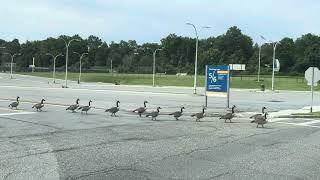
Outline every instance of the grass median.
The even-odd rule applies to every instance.
[[[108,73],[82,73],[81,80],[85,82],[94,82],[113,83],[118,82],[119,84],[130,85],[152,85],[152,74],[120,74],[116,73],[112,74]],[[261,81],[257,83],[256,76],[245,75],[247,76],[242,76],[232,77],[230,82],[231,88],[257,89],[259,89],[261,84],[263,83],[267,89],[271,89],[271,76],[261,76]],[[304,80],[303,77],[279,76],[275,76],[275,90],[291,90],[306,91],[311,89]],[[157,86],[182,86],[189,87],[193,86],[193,76],[187,75],[188,76],[165,75],[156,75],[155,81]],[[18,73],[20,74],[51,78],[52,78],[52,73],[48,72],[37,72],[31,73]],[[68,79],[77,81],[79,73],[68,73]],[[198,79],[198,86],[204,86],[204,76],[199,74]],[[60,72],[56,73],[56,79],[64,79],[65,73]],[[320,86],[316,86],[314,90],[320,90]]]

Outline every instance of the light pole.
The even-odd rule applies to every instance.
[[[275,69],[274,71],[275,62],[275,58],[276,48],[278,44],[281,44],[278,42],[272,42],[273,48],[273,64],[272,79],[272,91],[274,91],[274,75]]]
[[[16,53],[12,55],[13,54],[7,53],[3,53],[8,55],[11,56],[11,60],[10,71],[10,78],[13,79],[12,72],[12,70],[13,66],[12,68],[13,64],[14,58],[15,57],[22,54],[19,53]]]
[[[78,42],[81,40],[77,39],[72,39],[68,42],[64,39],[61,37],[59,38],[62,39],[64,42],[66,46],[66,66],[65,81],[65,88],[67,88],[67,80],[68,66],[68,54],[70,43],[74,41],[78,41]]]
[[[189,25],[193,27],[195,32],[196,38],[196,45],[195,60],[195,67],[194,82],[194,94],[196,94],[197,80],[197,69],[198,53],[198,33],[197,29],[195,25],[191,23],[186,23],[186,25]],[[212,28],[208,26],[203,26],[205,27],[201,27],[204,28]]]
[[[61,54],[59,54],[55,56],[49,53],[48,53],[45,55],[51,56],[53,59],[53,83],[55,83],[55,70],[56,64],[55,66],[56,62],[56,59],[61,56],[64,56]]]
[[[88,55],[88,53],[83,53],[81,54],[76,52],[72,52],[79,55],[80,59],[79,74],[78,80],[78,84],[80,84],[81,79],[82,65],[82,57],[83,59],[84,55]]]
[[[161,48],[156,49],[153,53],[153,87],[155,87],[155,70],[156,56],[156,52],[159,51],[164,50]]]

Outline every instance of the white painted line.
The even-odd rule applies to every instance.
[[[17,86],[10,86],[4,85],[6,86],[0,86],[1,87],[7,88],[26,89],[36,89],[40,90],[44,89],[49,90],[58,90],[62,91],[67,90],[82,91],[86,91],[105,92],[111,92],[129,94],[127,93],[134,94],[142,94],[159,95],[163,95],[182,96],[192,96],[189,94],[179,93],[161,92],[140,91],[136,91],[132,90],[133,91],[127,90],[108,89],[94,89],[76,88],[70,88],[66,89],[58,87],[39,87]]]
[[[284,124],[298,126],[307,127],[320,128],[320,126],[316,126],[310,125],[306,124],[308,125],[300,125],[303,123],[294,123],[280,122],[276,122],[274,123]]]
[[[302,123],[297,123],[300,125],[305,126],[303,125],[308,125],[316,123],[320,123],[320,120],[312,120],[314,121],[310,121]]]
[[[38,112],[21,112],[19,113],[10,113],[0,114],[0,116],[7,116],[20,115],[30,114],[34,114]]]

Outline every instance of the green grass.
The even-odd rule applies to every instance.
[[[120,82],[120,84],[131,85],[152,85],[152,74],[121,74],[95,73],[83,73],[81,80],[87,82],[96,82],[113,83],[116,81]],[[261,82],[256,82],[256,76],[244,76],[242,77],[233,77],[230,83],[232,88],[259,89],[261,83],[265,84],[266,89],[271,89],[271,76],[261,76]],[[310,86],[309,86],[304,82],[303,77],[277,76],[276,75],[275,82],[275,89],[278,90],[304,90],[302,91],[310,90]],[[175,75],[156,75],[156,86],[184,86],[189,87],[193,86],[193,76],[182,76],[178,77]],[[48,72],[36,72],[32,73],[19,73],[21,74],[52,78],[52,73]],[[74,80],[78,80],[78,73],[68,73],[68,79]],[[204,86],[204,76],[199,74],[198,79],[198,86]],[[56,73],[56,79],[64,79],[65,73]],[[320,86],[316,86],[314,90],[320,90]]]

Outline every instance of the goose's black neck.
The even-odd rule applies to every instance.
[[[146,102],[144,102],[144,106],[146,109]]]
[[[234,111],[235,107],[233,105],[232,109],[232,113],[234,113]]]
[[[181,108],[181,112],[183,112],[183,108]]]
[[[264,113],[265,109],[265,107],[262,108],[262,113]]]
[[[89,106],[91,106],[91,101],[89,101]]]
[[[205,113],[205,108],[203,108],[202,113]]]
[[[76,102],[76,104],[79,104],[79,99],[77,99]]]
[[[119,101],[117,101],[116,106],[119,107]]]

